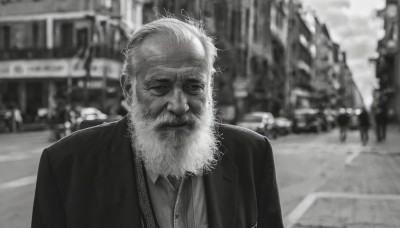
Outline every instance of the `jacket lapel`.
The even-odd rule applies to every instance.
[[[118,227],[120,225],[126,227],[140,227],[140,213],[138,209],[138,201],[137,190],[135,186],[135,176],[132,149],[130,144],[130,140],[127,134],[127,122],[126,117],[116,123],[111,133],[112,136],[108,146],[104,148],[103,157],[104,163],[99,169],[99,174],[95,180],[99,206],[101,217],[98,219],[105,221],[112,222],[114,227]],[[105,228],[107,226],[103,224]]]
[[[237,167],[234,163],[227,150],[224,146],[220,146],[220,151],[223,155],[220,159],[214,170],[209,174],[205,175],[204,179],[205,185],[207,207],[207,211],[209,227],[212,228],[234,227],[237,210],[236,206],[237,190]]]

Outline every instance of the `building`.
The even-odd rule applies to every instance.
[[[290,88],[290,102],[291,110],[298,108],[310,108],[314,106],[314,90],[312,82],[314,74],[315,44],[315,31],[314,16],[308,12],[302,9],[301,4],[294,2],[292,6],[293,17],[289,25],[289,33],[290,41],[289,39],[290,51],[288,69]]]
[[[7,1],[1,4],[0,11],[0,109],[15,106],[19,107],[23,114],[25,122],[34,122],[38,115],[38,110],[43,108],[51,113],[58,103],[85,106],[95,106],[106,112],[113,112],[113,105],[117,104],[120,95],[119,82],[122,60],[121,51],[125,44],[129,33],[133,30],[135,25],[141,24],[142,18],[140,13],[144,3],[127,0],[94,0],[90,1],[70,0],[60,1],[43,0],[39,1]]]
[[[376,76],[380,87],[374,92],[374,105],[378,105],[385,109],[392,118],[400,122],[400,70],[399,65],[400,61],[399,42],[399,14],[398,15],[400,1],[394,0],[386,0],[386,7],[379,12],[384,22],[384,29],[385,33],[383,38],[377,43],[377,50],[379,55],[375,61],[376,65]]]
[[[356,108],[362,108],[365,104],[359,104],[359,100],[358,97],[361,96],[357,86],[354,81],[352,73],[347,63],[347,56],[345,52],[339,52],[338,65],[339,68],[338,73],[339,88],[338,93],[337,107]]]
[[[325,24],[320,23],[316,17],[316,33],[315,37],[316,51],[315,63],[314,68],[315,74],[315,78],[313,81],[313,86],[315,89],[315,100],[319,109],[337,108],[338,92],[340,86],[338,79],[339,73],[337,69],[338,59],[336,56],[340,47],[332,41],[328,28]]]
[[[289,19],[289,2],[282,0],[275,0],[271,2],[271,17],[270,21],[271,37],[271,49],[272,59],[271,68],[272,82],[270,88],[273,95],[271,100],[272,106],[270,111],[277,115],[285,114],[285,104],[290,101],[290,96],[289,92],[285,88],[289,85],[285,82],[288,81],[286,68],[287,64],[286,58],[288,58],[287,48]]]
[[[272,63],[272,52],[271,33],[269,21],[271,10],[271,1],[253,0],[250,7],[248,41],[248,52],[246,66],[246,75],[249,81],[248,88],[248,111],[270,111],[272,107],[271,99],[273,96],[271,89],[272,85],[271,83],[272,79],[271,69]]]

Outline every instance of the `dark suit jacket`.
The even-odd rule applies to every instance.
[[[127,121],[125,117],[121,121],[80,131],[63,139],[44,150],[40,160],[34,204],[32,222],[32,228],[112,228],[132,228],[141,227],[140,210],[134,176],[134,167],[132,150],[127,132]],[[245,129],[227,125],[219,125],[218,130],[221,136],[221,150],[224,154],[213,171],[204,177],[209,228],[259,227],[283,228],[271,146],[266,138]]]

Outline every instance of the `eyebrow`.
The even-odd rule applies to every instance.
[[[146,76],[145,83],[151,82],[152,81],[167,82],[171,81],[171,75],[175,75],[177,73],[175,72],[158,71],[151,73]],[[188,72],[182,73],[185,77],[186,75],[185,81],[196,82],[200,81],[202,82],[206,81],[205,80],[202,73],[195,73],[192,71]]]
[[[174,74],[170,72],[160,71],[153,71],[155,72],[148,73],[145,77],[145,81],[158,80],[166,80],[170,79],[170,76]]]
[[[205,83],[205,82],[204,78],[192,77],[190,78],[189,78],[186,80],[184,81],[189,82],[198,82]]]

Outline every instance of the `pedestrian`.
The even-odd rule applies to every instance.
[[[346,141],[347,133],[348,126],[350,121],[350,117],[348,113],[347,113],[345,108],[340,108],[339,110],[339,114],[337,118],[337,122],[340,129],[340,141],[342,142]]]
[[[376,133],[377,141],[380,142],[385,140],[386,138],[386,133],[387,117],[387,113],[385,107],[382,105],[378,105],[375,110],[375,115]]]
[[[365,107],[363,107],[361,112],[358,116],[358,120],[360,133],[361,141],[363,145],[366,145],[368,141],[369,135],[368,137],[368,133],[370,125],[370,121],[368,112]]]
[[[212,95],[213,66],[217,52],[212,40],[202,29],[200,22],[192,20],[185,22],[171,18],[161,18],[137,29],[128,42],[125,53],[125,60],[121,81],[124,95],[129,106],[129,113],[120,121],[82,130],[64,138],[43,151],[39,167],[33,211],[32,227],[158,227],[162,228],[177,227],[208,227],[221,228],[242,227],[283,228],[271,146],[267,138],[243,128],[217,123],[214,114]]]
[[[55,111],[54,112],[54,116],[52,116],[52,120],[51,120],[53,127],[52,126],[53,133],[53,137],[51,137],[51,139],[56,140],[58,140],[67,135],[66,123],[69,122],[70,115],[69,110],[69,105],[66,104],[64,100],[59,98],[56,103]]]
[[[14,132],[18,132],[22,130],[23,120],[23,118],[20,109],[15,105],[13,105],[12,112],[13,126],[13,130]]]

